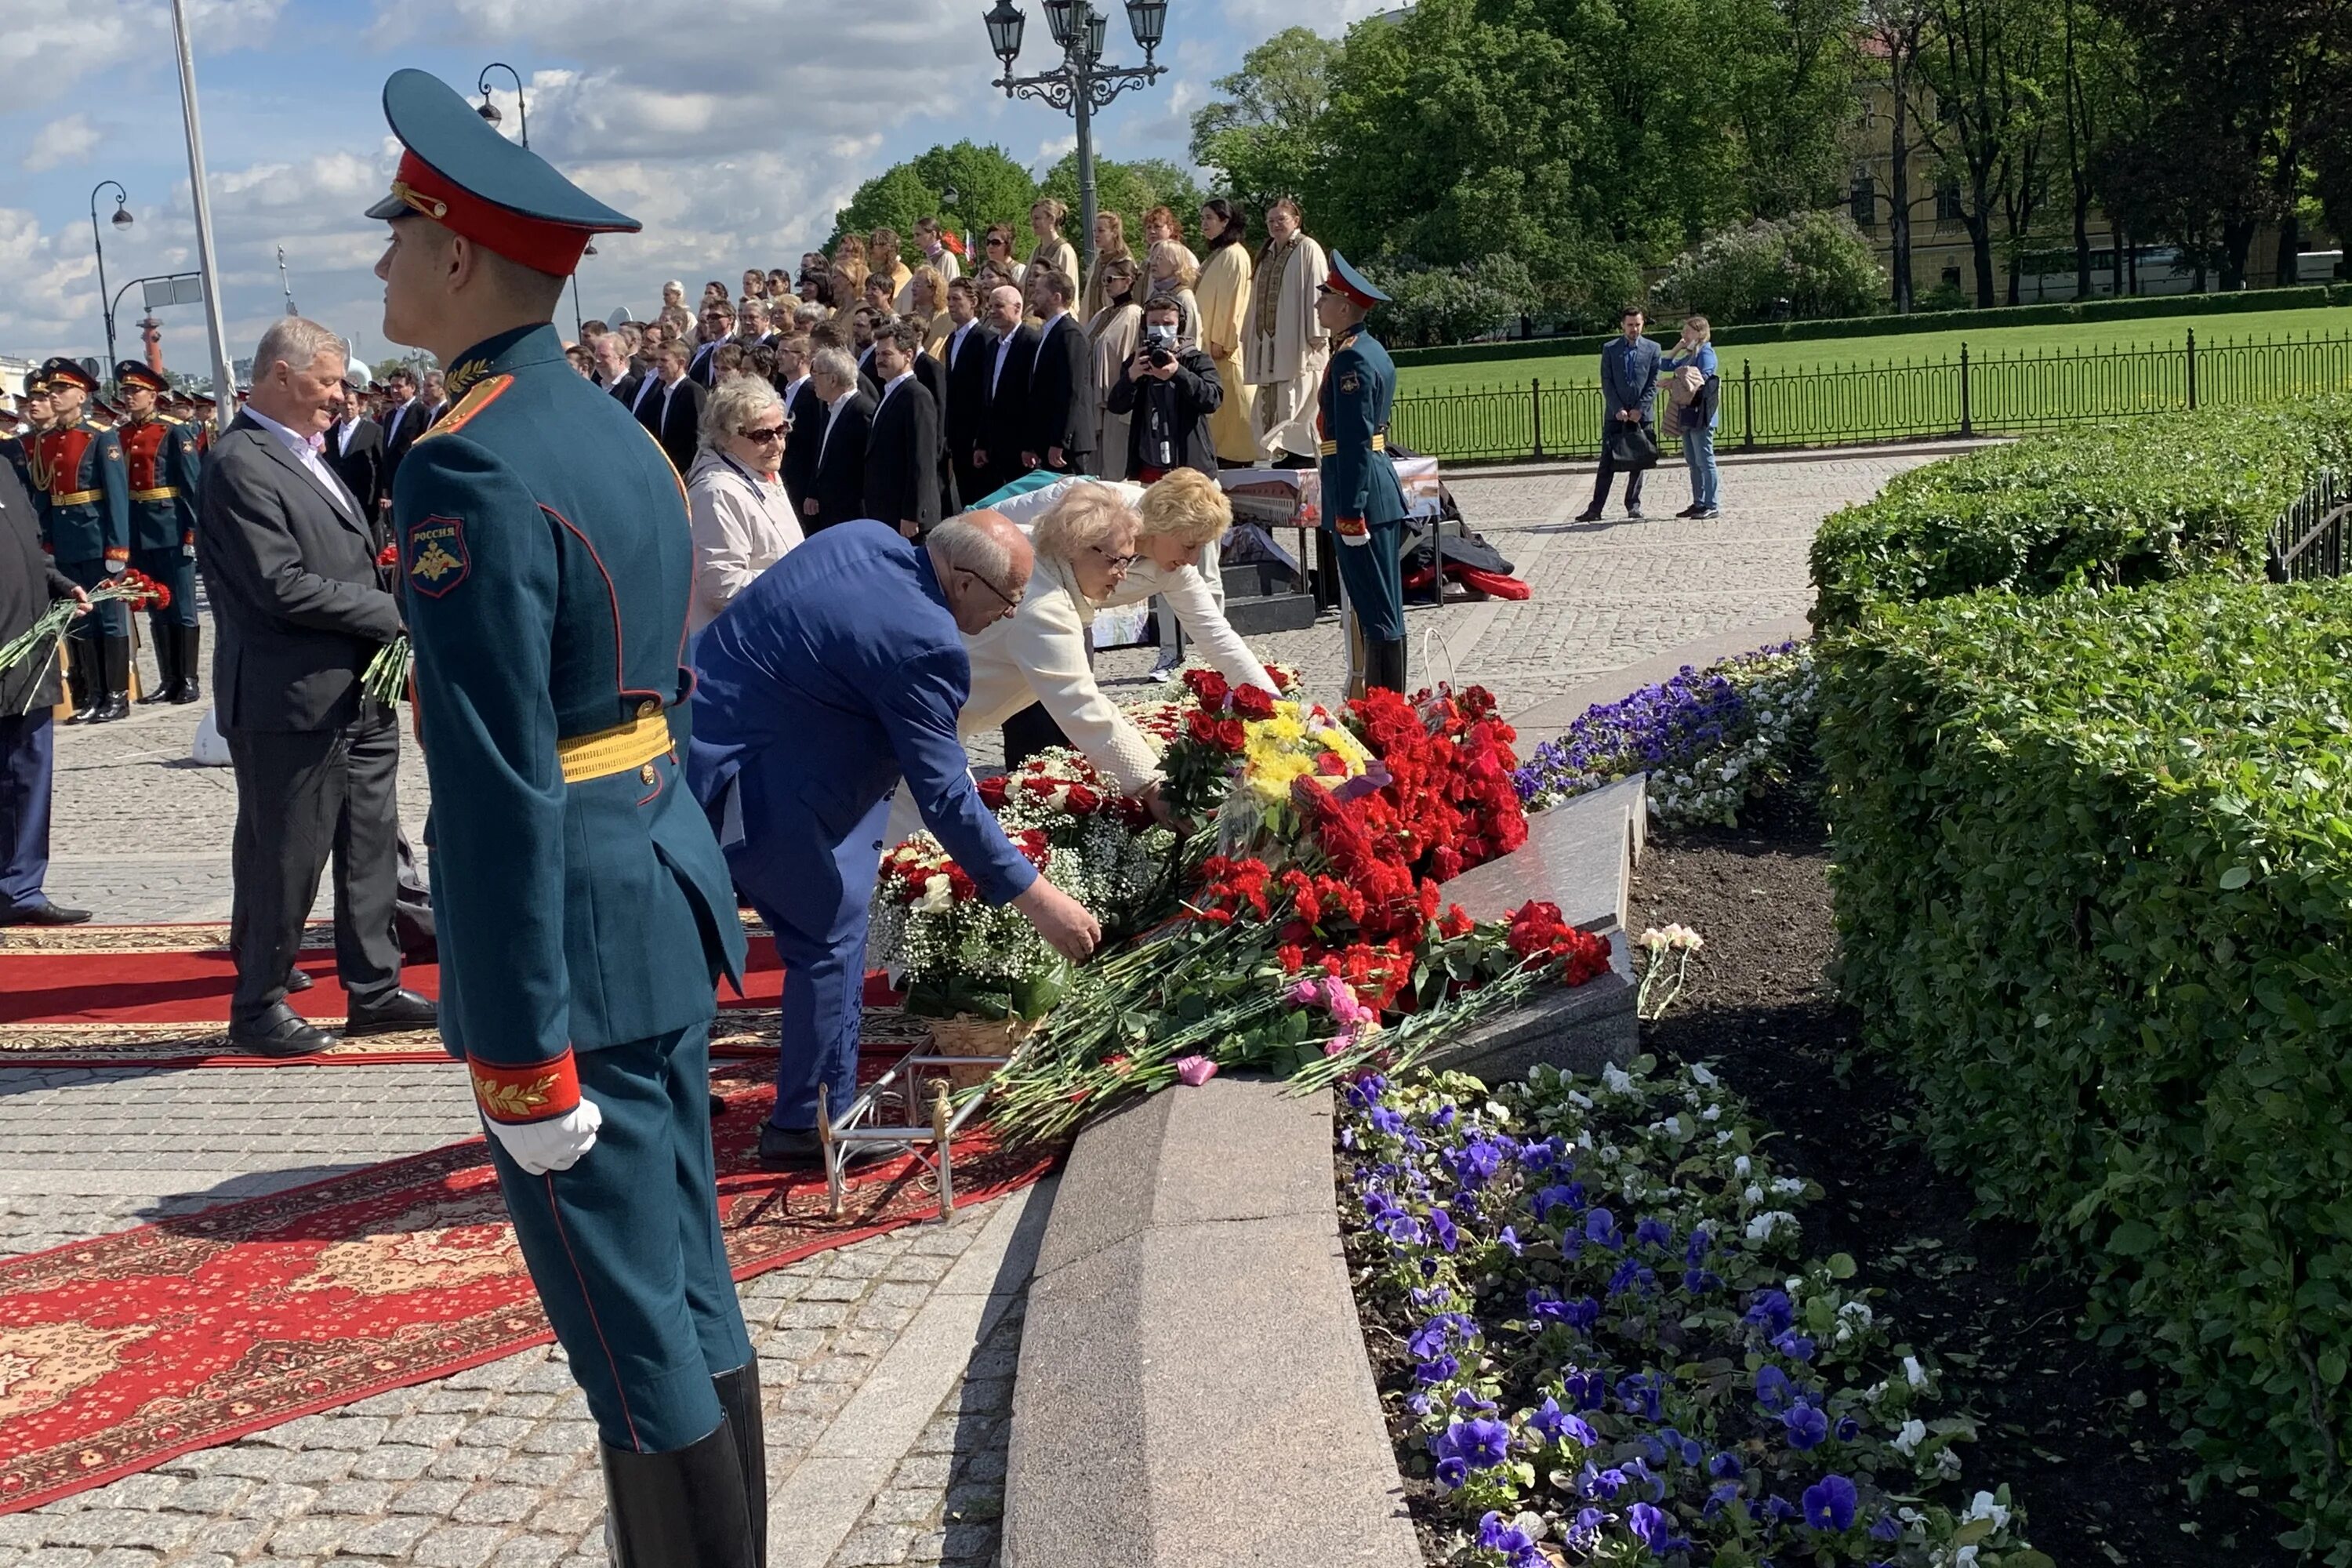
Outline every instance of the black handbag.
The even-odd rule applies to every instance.
[[[1608,442],[1608,453],[1613,466],[1621,469],[1644,470],[1656,465],[1659,454],[1657,443],[1648,426],[1639,422],[1614,422]]]

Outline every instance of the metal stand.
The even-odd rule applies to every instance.
[[[922,1068],[969,1068],[992,1058],[938,1055],[920,1047],[906,1055],[873,1083],[865,1087],[839,1118],[831,1116],[825,1086],[818,1085],[818,1129],[826,1177],[829,1217],[839,1219],[845,1214],[845,1170],[850,1159],[863,1153],[909,1153],[923,1159],[926,1144],[936,1172],[940,1202],[937,1218],[943,1225],[952,1217],[954,1200],[952,1141],[987,1096],[986,1083],[959,1108],[951,1108],[948,1079],[930,1077],[928,1107],[921,1104]],[[991,1078],[1018,1056],[1003,1058],[990,1073]],[[885,1120],[892,1110],[903,1116],[902,1121]]]

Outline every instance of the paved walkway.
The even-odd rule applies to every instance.
[[[1051,1197],[1049,1185],[961,1214],[950,1227],[914,1226],[766,1276],[744,1288],[767,1385],[777,1564],[989,1563],[994,1553],[1004,1422],[1031,1248]],[[271,1430],[34,1512],[0,1518],[0,1568],[85,1568],[333,1561],[467,1565],[602,1563],[601,1504],[592,1431],[558,1356],[535,1352]],[[1467,517],[1534,587],[1528,602],[1454,603],[1411,612],[1415,675],[1485,682],[1511,712],[1690,640],[1803,610],[1806,550],[1818,520],[1923,458],[1896,452],[1726,468],[1727,515],[1707,524],[1669,519],[1689,498],[1678,467],[1652,476],[1649,522],[1573,523],[1591,486],[1585,473],[1465,479],[1454,487]],[[235,1071],[0,1069],[0,1256],[63,1244],[439,1145],[477,1131],[460,1076],[445,1068],[385,1066]],[[147,707],[121,724],[60,731],[53,895],[116,922],[226,919],[234,792],[230,773],[185,761],[201,710]],[[1318,695],[1335,696],[1343,665],[1335,621],[1265,640],[1263,652],[1300,665]],[[402,814],[420,839],[426,797],[422,761],[404,753]],[[1107,655],[1103,674],[1120,686],[1141,679],[1149,653]]]

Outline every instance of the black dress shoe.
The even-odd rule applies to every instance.
[[[412,991],[397,990],[382,1002],[364,1006],[354,1004],[341,1033],[345,1038],[435,1027],[437,1022],[436,1004]]]
[[[1602,513],[1598,508],[1591,508],[1576,515],[1572,521],[1581,523],[1602,521]]]
[[[1679,510],[1674,514],[1678,519],[1691,519],[1699,516],[1704,509],[1697,505],[1694,504]]]
[[[90,911],[64,906],[45,900],[39,903],[0,913],[0,926],[12,925],[58,926],[85,922],[90,919]]]
[[[88,714],[86,722],[94,724],[115,721],[129,717],[131,709],[127,699],[121,692],[109,692],[101,702]]]
[[[816,1166],[823,1163],[823,1144],[815,1130],[793,1131],[782,1129],[764,1123],[761,1130],[757,1159],[762,1166],[772,1167]]]
[[[728,1104],[724,1098],[715,1091],[711,1091],[709,1097],[709,1111],[711,1118],[716,1119],[727,1113]]]
[[[289,972],[285,981],[285,988],[289,994],[302,992],[311,988],[314,983],[311,977],[299,969],[293,969]]]
[[[334,1037],[319,1030],[281,1003],[249,1022],[232,1022],[226,1037],[232,1047],[241,1054],[278,1058],[301,1057],[323,1051],[334,1044]]]

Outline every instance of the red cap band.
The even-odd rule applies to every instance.
[[[532,217],[487,201],[440,175],[412,151],[404,152],[391,191],[413,209],[501,256],[533,269],[562,278],[574,272],[594,231]]]

